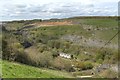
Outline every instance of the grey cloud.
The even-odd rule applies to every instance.
[[[15,7],[20,8],[26,8],[28,6],[24,4],[16,4]]]
[[[11,19],[9,18],[14,19],[12,18],[16,19],[14,18],[21,19],[25,19],[40,18],[44,19],[49,18],[63,18],[68,17],[79,16],[98,15],[102,15],[100,16],[107,15],[114,15],[118,14],[116,13],[117,11],[116,6],[112,6],[112,8],[108,3],[107,5],[103,4],[97,5],[99,4],[90,4],[74,3],[50,3],[48,4],[43,4],[39,5],[41,4],[38,5],[34,4],[30,5],[26,4],[10,4],[5,6],[3,10],[2,14],[0,14],[0,16],[2,15],[5,20],[6,18],[4,17],[9,17],[7,18]]]

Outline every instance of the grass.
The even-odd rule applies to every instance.
[[[103,44],[103,45],[109,40],[118,32],[117,28],[118,24],[116,19],[112,19],[106,18],[102,19],[96,18],[97,19],[93,18],[89,19],[70,19],[74,21],[75,23],[73,25],[49,26],[33,28],[29,28],[25,31],[22,32],[26,34],[20,35],[12,35],[18,38],[16,39],[20,41],[20,42],[26,40],[32,43],[36,48],[41,49],[43,45],[48,49],[50,53],[54,52],[55,49],[55,52],[60,51],[67,53],[69,53],[75,55],[78,59],[79,60],[86,60],[93,61],[94,59],[96,60],[97,51],[98,51],[101,46],[100,47],[98,46]],[[70,73],[63,71],[52,70],[43,68],[38,68],[22,64],[13,62],[3,61],[3,77],[6,78],[70,78],[72,77]],[[16,30],[25,26],[25,25],[26,24],[13,22],[14,23],[8,23],[7,25],[7,29],[13,31],[11,30]],[[118,36],[116,36],[111,42],[108,46],[111,45],[109,46],[117,45],[118,43]],[[94,40],[95,42],[89,45],[83,43],[81,47],[79,44],[80,43],[84,42],[84,40],[88,40],[88,39],[92,41]],[[114,55],[116,51],[116,49],[111,51],[112,55],[111,54],[107,56],[109,56],[115,58],[118,56]],[[26,51],[28,51],[34,54],[34,53],[39,53],[39,51],[37,52],[37,51],[30,48],[31,49]],[[56,46],[58,43],[60,46],[61,47],[57,49],[55,48],[53,50],[53,45]],[[104,50],[110,53],[111,48],[107,47],[110,49],[106,49]],[[102,73],[102,76],[109,73],[109,71],[106,71],[106,73]],[[92,55],[87,55],[83,53],[86,52],[87,52],[91,54]],[[61,38],[68,37],[68,38],[67,40],[63,39],[62,41]],[[86,72],[81,72],[77,74],[86,74]],[[94,46],[91,45],[95,43],[98,43],[98,45]],[[83,38],[82,40],[77,38],[82,36]],[[70,39],[74,39],[76,41],[70,41]],[[79,55],[77,57],[75,53],[79,53]],[[112,58],[108,58],[112,63]],[[81,41],[76,43],[78,44],[74,44],[77,41],[79,41],[79,40]],[[49,45],[49,41],[51,41],[50,46],[47,45]],[[39,43],[39,47],[36,46],[36,44],[38,45]],[[97,30],[98,27],[101,30]],[[73,36],[71,37],[69,39],[69,36]],[[67,45],[66,42],[69,42]],[[98,63],[97,61],[95,64]],[[43,50],[46,51],[46,49]],[[91,28],[90,30],[88,29]],[[102,42],[104,43],[99,43]],[[68,47],[63,47],[66,46]],[[1,35],[0,37],[1,39]],[[74,37],[75,36],[77,37]],[[57,41],[59,42],[56,42]]]
[[[118,34],[118,30],[104,30],[102,31],[96,31],[95,34],[96,32],[96,37],[101,40],[107,41],[111,39],[117,32]],[[118,44],[118,36],[116,36],[112,41],[112,43],[114,43]]]
[[[5,26],[7,26],[7,30],[16,30],[23,27],[25,25],[22,23],[12,22],[14,23],[9,23]]]
[[[108,18],[90,18],[88,19],[70,19],[73,20],[75,22],[82,24],[81,23],[83,24],[92,25],[103,28],[108,27],[106,28],[111,27],[117,27],[118,25],[117,17],[116,19],[114,18],[115,19],[111,18],[112,19]]]
[[[0,57],[0,79],[2,76],[2,62]]]
[[[117,27],[117,25],[118,25],[116,20],[114,19],[86,19],[85,22],[86,24],[97,25],[99,27]]]
[[[76,35],[82,36],[83,34],[84,36],[84,37],[88,38],[89,37],[93,34],[92,33],[91,31],[88,32],[84,29],[83,28],[81,25],[68,25],[64,26],[65,25],[61,26],[57,26],[45,27],[39,27],[35,33],[35,30],[37,29],[33,29],[29,32],[36,34],[34,35],[40,35],[41,33],[48,36],[52,36],[60,38],[61,36],[68,35],[73,35],[71,34]]]
[[[62,71],[58,71],[46,69],[39,68],[33,67],[26,65],[18,63],[5,61],[2,61],[2,77],[5,78],[71,78],[72,77],[71,74],[68,73],[63,71],[62,73]]]
[[[28,30],[29,33],[33,33],[33,37],[37,36],[38,34],[40,38],[41,36],[39,35],[44,34],[43,36],[44,36],[43,38],[47,40],[48,37],[48,40],[50,36],[54,37],[59,38],[62,36],[69,34],[69,35],[74,34],[74,35],[83,36],[87,38],[91,38],[89,37],[95,38],[91,36],[93,35],[91,34],[95,33],[95,37],[98,39],[103,40],[106,42],[107,41],[114,35],[119,31],[117,30],[112,30],[112,28],[116,28],[118,27],[118,23],[117,19],[111,18],[112,19],[108,18],[102,18],[104,19],[100,18],[101,19],[97,18],[92,18],[88,19],[69,19],[73,21],[73,22],[77,22],[79,24],[69,25],[53,26],[49,27],[45,26],[47,27],[40,27],[36,28],[32,29],[34,28]],[[16,23],[15,22],[7,24],[9,25],[10,29],[14,28],[18,28],[23,27],[24,24],[22,23]],[[86,25],[90,25],[93,28],[97,28],[95,27],[102,28],[108,28],[108,30],[94,30],[88,31],[85,29],[83,28],[87,26]],[[116,37],[112,42],[112,43],[116,43],[118,42],[118,38]]]

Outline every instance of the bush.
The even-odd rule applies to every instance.
[[[55,68],[60,70],[64,69],[63,60],[62,59],[58,57],[57,59],[56,57],[52,63],[52,66]]]
[[[77,62],[75,65],[75,67],[81,69],[79,70],[83,70],[92,69],[93,67],[92,63],[87,61],[88,62]]]
[[[54,58],[59,56],[59,53],[56,52],[52,52],[53,59]]]
[[[35,45],[39,51],[40,53],[41,51],[41,53],[45,51],[49,51],[50,47],[44,44],[40,43],[39,43]]]
[[[2,57],[3,59],[13,61],[19,59],[18,55],[24,53],[23,46],[17,41],[15,37],[12,36],[14,35],[8,34],[4,34],[2,40]],[[11,38],[8,37],[9,35],[10,37]]]
[[[55,58],[52,64],[53,67],[60,70],[65,70],[71,72],[75,71],[74,70],[70,61],[63,59],[59,57],[57,58]]]
[[[88,62],[83,63],[85,64],[85,69],[92,69],[93,67],[92,63],[87,61]]]
[[[49,51],[45,51],[42,53],[25,53],[27,57],[26,56],[28,63],[26,64],[32,65],[38,67],[47,67],[47,69],[49,65],[50,66],[51,65],[52,57],[52,53],[48,52]]]
[[[27,64],[28,63],[27,59],[27,55],[23,52],[24,53],[17,53],[16,56],[17,54],[15,61]]]
[[[104,61],[106,54],[106,52],[104,51],[100,51],[102,52],[98,52],[96,55],[95,59],[98,63],[102,63]]]
[[[96,54],[96,56],[95,60],[99,63],[109,63],[112,64],[110,63],[115,64],[117,61],[118,63],[118,51],[115,49],[116,50],[112,49],[114,50],[107,48],[104,49]]]
[[[52,57],[52,53],[47,51],[43,52],[40,56],[39,54],[39,58],[38,56],[39,60],[38,63],[39,61],[39,66],[43,67],[47,67],[47,69],[50,65],[51,67],[51,62],[53,58]]]
[[[76,62],[75,65],[76,68],[83,69],[85,68],[84,62]]]

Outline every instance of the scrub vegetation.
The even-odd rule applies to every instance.
[[[118,71],[116,71],[118,62],[118,36],[116,36],[106,45],[105,45],[117,32],[118,34],[118,18],[116,17],[75,17],[73,18],[61,19],[39,20],[40,19],[32,20],[26,20],[6,22],[3,22],[2,27],[2,45],[3,73],[3,77],[9,78],[10,77],[46,77],[52,78],[57,77],[70,77],[71,74],[73,77],[77,77],[91,75],[91,77],[95,77],[114,78],[119,77],[117,76]],[[58,72],[57,74],[56,71],[64,72],[64,71],[68,73],[69,75],[68,75],[61,76]],[[29,72],[24,74],[24,70],[28,70],[27,69],[31,71],[32,74],[27,75]],[[116,75],[107,75],[110,73],[115,73]],[[18,65],[14,65],[14,63],[14,62],[18,62]],[[45,68],[46,72],[42,72],[43,68]],[[6,69],[8,69],[11,71],[6,72]],[[53,71],[52,74],[48,72],[52,71]],[[29,67],[33,66],[38,68]],[[13,69],[13,66],[17,67]],[[23,71],[20,71],[21,67]],[[8,61],[12,61],[13,62],[8,62]]]

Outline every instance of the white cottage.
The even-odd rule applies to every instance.
[[[59,53],[59,56],[65,58],[70,59],[71,57],[71,55],[64,53]]]

